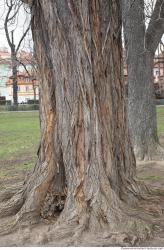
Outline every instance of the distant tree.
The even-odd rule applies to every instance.
[[[11,63],[12,71],[13,91],[13,101],[14,105],[17,105],[18,103],[17,88],[18,90],[17,81],[17,71],[19,63],[18,62],[18,53],[22,43],[25,37],[30,29],[30,23],[27,27],[23,33],[17,45],[16,44],[14,37],[15,32],[18,32],[16,31],[17,21],[17,16],[19,15],[19,11],[22,5],[23,5],[22,1],[18,0],[5,0],[5,5],[7,8],[7,10],[4,23],[5,32],[8,44],[10,48],[11,54]]]
[[[131,136],[133,145],[137,159],[143,160],[146,159],[151,159],[157,154],[160,149],[157,133],[157,125],[155,101],[153,74],[154,58],[156,50],[164,32],[164,0],[151,1],[151,6],[155,6],[150,17],[149,15],[150,20],[147,29],[145,23],[145,4],[144,0],[122,0],[123,8],[124,33],[125,41],[125,45],[127,54],[128,74],[128,117]]]
[[[37,90],[39,87],[38,70],[37,64],[34,54],[33,49],[32,49],[31,53],[26,53],[27,55],[28,56],[23,58],[23,59],[19,57],[17,60],[19,63],[19,65],[23,66],[24,69],[28,76],[31,81],[34,97],[34,101],[36,101],[37,91]]]

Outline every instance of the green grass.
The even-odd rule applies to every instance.
[[[25,171],[33,168],[36,161],[36,154],[39,142],[40,135],[39,122],[39,116],[38,112],[10,112],[6,113],[0,113],[0,179],[3,180],[10,178],[15,178],[20,176],[18,175],[23,175]]]
[[[157,122],[158,134],[160,135],[164,135],[164,106],[162,107],[157,107]]]
[[[163,179],[164,179],[164,176],[157,176],[151,175],[153,176],[147,176],[141,177],[138,179],[145,180],[155,181],[159,181]]]
[[[38,112],[20,112],[13,113],[15,112],[9,113],[0,113],[0,160],[7,160],[14,159],[17,154],[17,158],[21,154],[25,154],[32,153],[38,143],[39,139],[39,125]]]

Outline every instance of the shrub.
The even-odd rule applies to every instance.
[[[35,99],[31,100],[29,100],[28,99],[27,104],[39,104],[39,100],[33,100]]]
[[[164,105],[164,99],[156,99],[156,105]]]
[[[37,104],[22,104],[17,106],[15,105],[6,105],[0,106],[0,110],[1,112],[4,111],[2,112],[7,111],[28,111],[35,110],[39,110],[39,105]]]

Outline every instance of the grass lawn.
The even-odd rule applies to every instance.
[[[9,112],[7,113],[0,113],[0,186],[4,186],[6,182],[6,184],[11,183],[21,178],[25,173],[29,169],[33,168],[36,160],[36,154],[39,142],[40,133],[39,128],[39,116],[38,112]]]
[[[158,132],[159,136],[162,135],[164,136],[164,106],[160,106],[159,108],[157,105],[157,122]]]

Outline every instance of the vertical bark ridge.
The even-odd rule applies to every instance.
[[[77,217],[80,222],[88,214],[92,214],[91,223],[95,224],[93,218],[97,213],[97,225],[99,220],[109,222],[112,218],[112,214],[117,213],[116,218],[121,213],[120,203],[119,199],[124,199],[126,191],[131,196],[130,180],[135,185],[133,177],[135,173],[135,161],[126,124],[126,113],[124,99],[124,86],[122,81],[121,36],[121,19],[117,18],[121,12],[116,3],[109,1],[104,2],[92,0],[87,3],[76,1],[56,1],[48,5],[43,1],[37,2],[35,8],[41,10],[34,17],[33,24],[36,28],[33,32],[36,52],[38,58],[42,80],[41,89],[41,102],[43,107],[42,122],[41,128],[43,132],[40,153],[41,161],[53,158],[49,164],[51,171],[46,169],[51,177],[47,178],[49,185],[43,185],[44,191],[45,205],[50,195],[54,201],[54,189],[55,183],[59,183],[59,176],[55,174],[59,168],[57,159],[62,153],[62,172],[65,172],[66,180],[62,176],[62,195],[67,184],[67,197],[62,217],[72,218]],[[53,123],[48,130],[52,114]],[[116,209],[117,202],[120,206]],[[45,30],[44,34],[39,30]],[[43,205],[46,210],[50,209]]]

